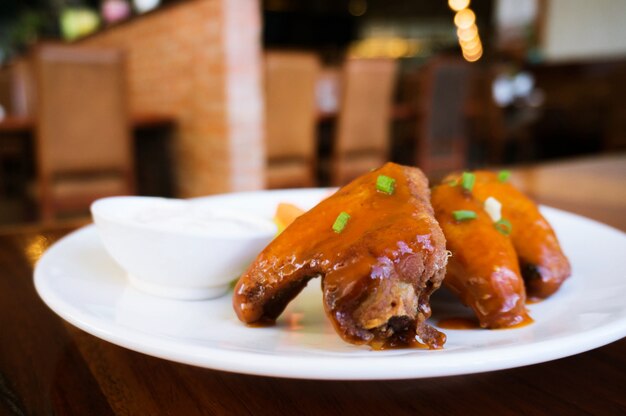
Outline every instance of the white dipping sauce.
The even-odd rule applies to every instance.
[[[224,236],[242,237],[261,232],[275,232],[276,226],[268,219],[257,218],[244,214],[231,211],[221,210],[184,201],[164,201],[155,203],[143,207],[132,215],[130,220],[134,222],[163,230],[174,231],[190,232]]]

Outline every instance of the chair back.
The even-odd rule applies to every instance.
[[[431,179],[437,178],[447,171],[465,169],[467,162],[467,140],[465,111],[471,77],[470,65],[460,59],[444,58],[435,58],[423,68],[421,75],[420,97],[418,101],[418,122],[416,150],[416,165],[426,173]]]
[[[34,81],[32,71],[32,64],[28,56],[21,56],[4,66],[0,67],[0,102],[6,114],[11,116],[26,117],[33,117],[35,112],[35,100]]]
[[[34,59],[37,94],[37,138],[36,142],[38,178],[43,217],[49,219],[59,210],[85,208],[95,199],[113,194],[128,194],[133,192],[133,157],[128,115],[123,53],[112,49],[90,49],[81,47],[58,45],[44,45],[37,50]]]
[[[11,82],[12,86],[11,97],[11,114],[15,116],[26,117],[34,117],[36,113],[36,89],[33,63],[31,57],[27,55],[19,57],[10,64],[11,72]]]
[[[350,59],[345,62],[342,83],[342,97],[335,141],[333,147],[331,174],[332,185],[342,185],[370,169],[381,165],[389,158],[390,136],[390,120],[397,65],[395,60],[387,59]]]
[[[266,147],[268,167],[267,183],[270,188],[313,186],[315,182],[315,157],[317,148],[316,137],[317,108],[315,98],[315,91],[320,65],[316,55],[303,52],[270,51],[265,54],[264,63],[265,114],[266,124]]]

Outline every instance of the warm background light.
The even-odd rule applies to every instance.
[[[457,10],[454,17],[454,23],[457,27],[457,35],[464,59],[470,62],[475,62],[482,56],[483,50],[482,43],[478,32],[478,28],[476,24],[476,15],[469,7],[469,1],[463,0],[449,0],[448,3],[452,10]]]
[[[358,58],[408,58],[413,57],[419,54],[421,50],[421,45],[417,39],[408,39],[397,37],[373,37],[355,42],[351,45],[349,55]]]
[[[480,59],[482,55],[482,49],[477,52],[477,53],[473,55],[465,53],[464,51],[463,55],[464,59],[468,61],[469,62],[474,62]]]
[[[481,42],[479,38],[475,38],[469,41],[464,41],[460,40],[460,46],[461,46],[463,50],[472,50],[480,46]]]
[[[482,45],[479,43],[477,43],[471,47],[465,48],[467,47],[462,48],[463,53],[469,56],[473,56],[479,54],[477,53],[482,52]]]
[[[448,3],[449,6],[452,10],[457,11],[464,9],[468,7],[470,3],[470,0],[449,0]]]
[[[475,15],[473,11],[469,9],[463,9],[455,14],[454,21],[455,25],[459,28],[468,28],[472,26],[475,22]]]
[[[457,35],[460,41],[461,40],[468,41],[477,37],[478,35],[478,30],[477,26],[474,24],[467,28],[461,28],[457,29]]]

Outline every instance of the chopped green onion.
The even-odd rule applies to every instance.
[[[376,182],[376,186],[377,190],[390,195],[394,193],[395,185],[396,180],[392,178],[384,175],[379,175]]]
[[[473,188],[475,181],[475,176],[473,173],[467,172],[463,172],[461,179],[461,185],[464,190],[471,192]]]
[[[507,181],[511,175],[511,172],[507,170],[501,170],[500,172],[499,170],[497,177],[498,177],[498,181],[503,183]]]
[[[458,185],[459,181],[458,179],[452,179],[447,182],[447,183],[449,186],[454,187]]]
[[[337,217],[332,227],[333,231],[337,233],[341,233],[346,226],[349,219],[350,219],[350,215],[349,214],[345,212],[341,212]]]
[[[511,233],[512,229],[512,224],[506,219],[503,218],[498,221],[494,223],[494,227],[501,233],[504,235],[508,235]]]
[[[452,212],[453,216],[456,221],[461,221],[474,219],[478,218],[476,212],[469,210],[458,210]]]

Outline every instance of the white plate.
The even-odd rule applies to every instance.
[[[35,282],[38,293],[53,311],[82,330],[120,346],[162,358],[208,368],[251,374],[308,379],[398,379],[467,374],[528,365],[580,353],[612,342],[626,335],[626,234],[604,225],[563,211],[543,207],[543,211],[556,230],[573,267],[573,275],[556,295],[541,303],[528,305],[535,324],[513,330],[443,330],[449,337],[444,349],[435,351],[412,349],[376,351],[343,342],[334,332],[323,311],[318,279],[314,280],[289,306],[274,328],[248,328],[238,321],[232,309],[230,295],[210,301],[175,301],[146,295],[130,287],[123,272],[106,253],[93,225],[83,228],[63,238],[46,252],[35,268]],[[329,190],[309,190],[261,192],[226,195],[204,199],[207,204],[251,210],[271,216],[278,201],[291,201],[307,208],[319,201]],[[433,324],[438,319],[468,313],[455,299],[440,290],[433,298]]]

